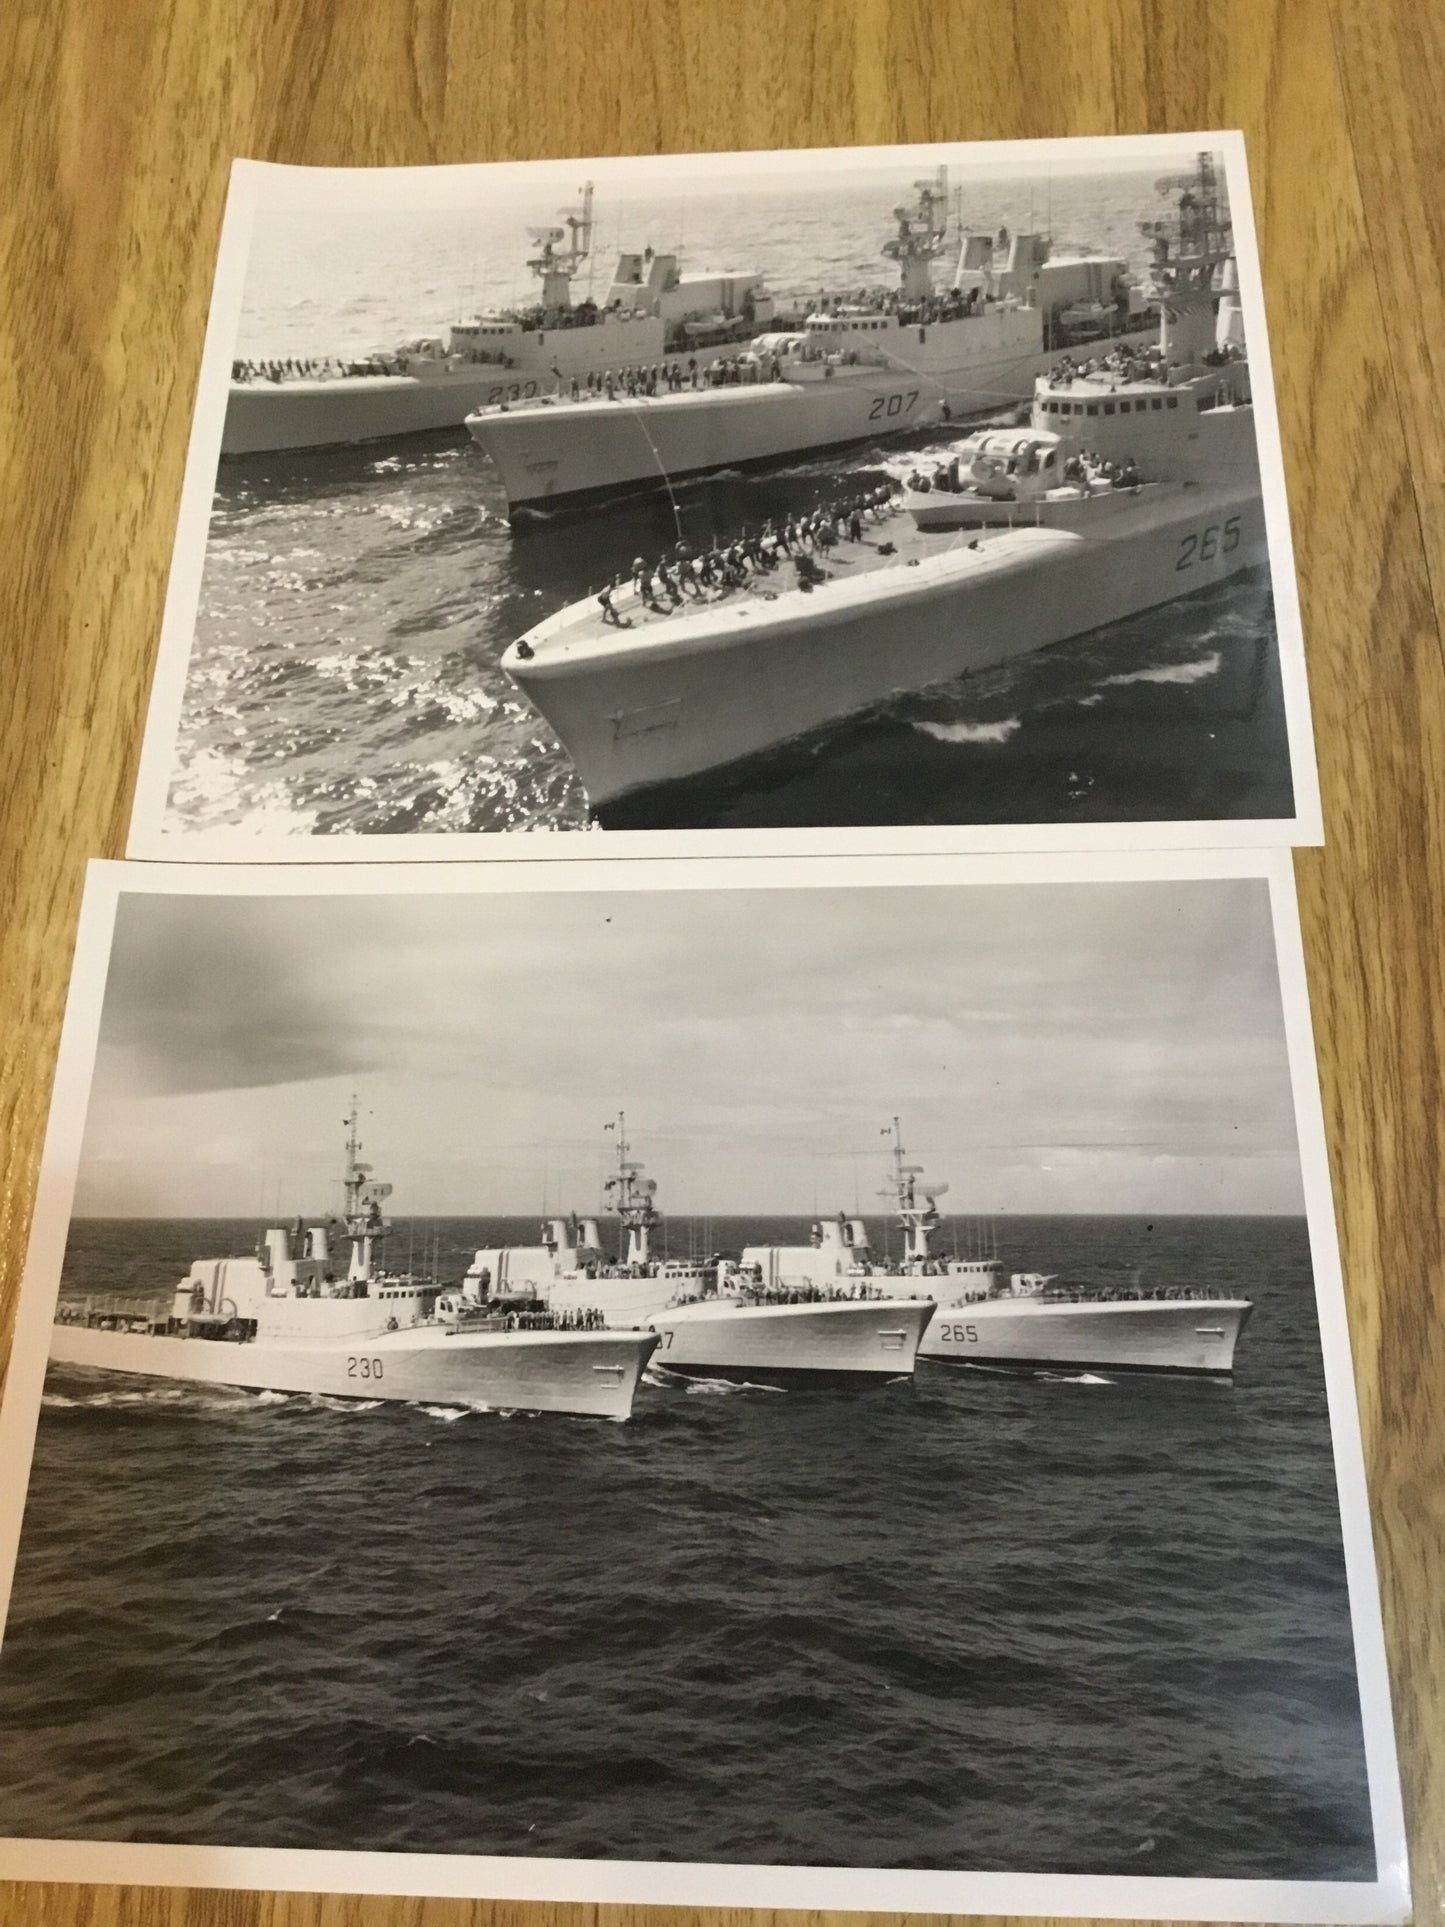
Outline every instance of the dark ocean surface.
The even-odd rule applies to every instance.
[[[564,750],[499,667],[503,650],[533,624],[684,536],[700,547],[877,482],[898,445],[852,450],[679,485],[675,496],[620,499],[578,511],[536,512],[514,534],[499,483],[483,454],[460,429],[355,448],[247,458],[221,464],[168,809],[173,829],[245,828],[306,835],[588,828],[588,806]],[[603,828],[681,828],[1285,818],[1294,812],[1272,596],[1262,572],[955,684],[897,700],[725,771],[668,787],[610,810]],[[250,264],[239,348],[256,357],[368,351],[518,289],[522,210],[494,205],[470,215],[314,219],[262,230]],[[609,212],[624,238],[659,234],[684,246],[687,266],[757,264],[777,291],[874,285],[894,271],[878,252],[905,182],[893,174],[820,192],[708,195]],[[989,181],[970,193],[965,217],[976,227],[1048,225],[1060,243],[1099,247],[1142,266],[1138,219],[1161,212],[1151,175]],[[604,286],[615,243],[599,240],[593,254]]]
[[[1036,1219],[999,1223],[1003,1261],[1100,1281],[1128,1277],[1242,1289],[1256,1302],[1232,1384],[983,1375],[937,1367],[866,1392],[758,1392],[647,1376],[630,1425],[261,1396],[51,1371],[0,1674],[0,1833],[274,1846],[1244,1878],[1369,1879],[1374,1867],[1337,1505],[1305,1226],[1296,1220]],[[64,1290],[156,1292],[199,1256],[252,1248],[255,1224],[87,1222],[73,1226]],[[435,1240],[449,1278],[476,1244],[532,1236],[530,1220],[401,1225],[392,1257]],[[799,1222],[721,1220],[672,1230],[673,1249],[798,1235]]]

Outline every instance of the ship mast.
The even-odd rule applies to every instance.
[[[532,228],[528,231],[539,252],[527,262],[528,268],[542,280],[541,301],[546,309],[566,309],[570,307],[570,283],[590,253],[593,222],[593,183],[589,181],[583,187],[581,209],[560,209],[561,225]]]
[[[352,1249],[347,1277],[353,1282],[365,1283],[373,1279],[390,1223],[382,1217],[381,1204],[392,1192],[391,1184],[372,1181],[372,1166],[360,1159],[359,1112],[357,1097],[353,1094],[345,1123],[347,1130],[344,1178],[344,1218]]]
[[[617,1174],[606,1181],[605,1188],[627,1234],[623,1263],[630,1267],[647,1265],[650,1259],[650,1234],[661,1221],[653,1201],[657,1181],[646,1176],[644,1166],[632,1159],[625,1133],[625,1113],[620,1111],[616,1123],[605,1128],[615,1129],[617,1138]]]
[[[913,206],[899,206],[893,211],[898,227],[897,236],[885,243],[882,253],[897,262],[900,269],[900,294],[906,302],[925,301],[932,291],[932,264],[944,248],[948,223],[948,169],[940,165],[934,177],[916,182],[917,200]]]
[[[1171,215],[1139,223],[1140,232],[1152,247],[1148,295],[1159,302],[1163,315],[1162,347],[1170,361],[1195,361],[1214,344],[1216,276],[1233,260],[1232,228],[1214,156],[1206,150],[1198,154],[1194,171],[1164,177],[1156,182],[1156,191],[1175,200]]]
[[[941,1220],[934,1200],[947,1191],[947,1184],[930,1182],[923,1174],[922,1167],[904,1162],[907,1155],[902,1142],[900,1119],[895,1115],[883,1134],[892,1136],[893,1171],[889,1187],[877,1195],[893,1202],[904,1233],[904,1261],[905,1265],[922,1264],[930,1258],[930,1236]]]

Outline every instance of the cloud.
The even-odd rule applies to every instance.
[[[803,1210],[880,1176],[878,1130],[894,1113],[960,1209],[1149,1208],[1226,1208],[1229,1195],[1297,1197],[1294,1127],[1266,888],[1259,882],[577,892],[123,899],[87,1148],[121,1188],[215,1196],[230,1185],[252,1210],[258,1166],[314,1193],[334,1168],[337,1104],[357,1079],[373,1111],[372,1148],[413,1210],[530,1211],[544,1188],[595,1194],[607,1117],[623,1107],[673,1210]],[[226,1147],[223,1161],[197,1155],[201,1145]]]
[[[267,1085],[368,1070],[376,1065],[375,1049],[357,1024],[339,1025],[326,995],[326,965],[331,947],[321,902],[281,905],[274,900],[172,898],[124,894],[119,901],[102,1024],[101,1068],[108,1082],[122,1083],[137,1094],[170,1094]]]

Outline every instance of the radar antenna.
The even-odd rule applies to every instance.
[[[662,1221],[653,1199],[658,1183],[646,1175],[644,1165],[630,1156],[631,1147],[625,1135],[625,1112],[620,1111],[616,1120],[603,1128],[616,1131],[617,1142],[617,1173],[605,1181],[604,1190],[627,1234],[624,1263],[640,1266],[648,1263],[650,1235]]]
[[[922,1266],[930,1257],[930,1237],[941,1221],[934,1201],[948,1190],[946,1183],[929,1180],[919,1165],[906,1162],[907,1155],[902,1140],[900,1120],[896,1115],[881,1134],[892,1137],[893,1170],[889,1186],[878,1195],[892,1202],[904,1233],[904,1263]]]
[[[393,1185],[374,1180],[373,1167],[360,1159],[359,1112],[358,1100],[354,1094],[344,1121],[348,1132],[345,1143],[346,1161],[343,1180],[345,1227],[352,1249],[348,1275],[352,1281],[364,1282],[372,1278],[391,1224],[382,1214],[382,1204],[392,1193]]]
[[[1225,190],[1214,154],[1201,151],[1193,171],[1165,176],[1156,182],[1156,191],[1174,203],[1169,216],[1139,223],[1141,235],[1150,242],[1152,257],[1146,293],[1159,304],[1162,316],[1161,346],[1171,364],[1198,362],[1214,344],[1216,330],[1216,289],[1234,289],[1232,229]]]
[[[1139,222],[1140,233],[1152,246],[1152,279],[1160,294],[1188,288],[1211,288],[1216,269],[1233,253],[1232,224],[1215,156],[1206,150],[1197,155],[1194,171],[1163,176],[1155,184],[1157,194],[1173,201],[1172,211],[1165,217]]]
[[[893,210],[898,233],[883,245],[884,257],[897,261],[901,275],[900,293],[907,302],[925,299],[932,289],[931,264],[944,248],[947,235],[949,201],[947,168],[941,165],[933,177],[916,182],[917,200],[912,206],[902,205]]]
[[[589,180],[583,187],[580,208],[559,210],[559,224],[529,228],[528,232],[538,252],[528,260],[527,266],[542,282],[542,303],[547,309],[570,307],[570,283],[590,254],[593,223],[593,183]]]

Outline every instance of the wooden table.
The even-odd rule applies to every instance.
[[[1445,592],[1445,119],[1445,9],[1395,0],[470,0],[10,0],[0,13],[5,98],[0,443],[10,454],[0,489],[7,725],[0,751],[0,1067],[0,1321],[9,1336],[86,857],[121,854],[169,557],[228,161],[236,153],[297,162],[388,163],[1242,126],[1248,137],[1295,527],[1329,846],[1297,860],[1368,1455],[1420,1922],[1445,1922],[1445,1452],[1441,957],[1445,954],[1445,682],[1439,597]],[[4,1927],[439,1927],[591,1916],[584,1908],[106,1890],[0,1886]]]

